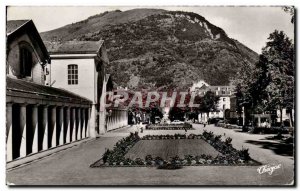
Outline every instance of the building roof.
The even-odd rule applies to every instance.
[[[46,42],[44,42],[50,54],[85,54],[98,53],[104,41],[103,40],[95,41],[77,41],[73,40],[75,41],[56,42],[44,41]]]
[[[50,57],[46,48],[32,20],[8,20],[6,24],[6,30],[7,40],[7,44],[11,43],[13,40],[19,36],[23,35],[24,33],[28,34],[29,37],[36,49],[38,49],[39,54],[43,57],[40,58],[49,63],[50,63]]]
[[[28,96],[29,94],[30,98],[38,98],[47,99],[51,101],[58,101],[75,103],[86,104],[90,104],[93,102],[74,93],[61,89],[47,86],[34,83],[22,80],[10,78],[11,77],[6,77],[6,87],[7,91],[6,93],[7,95],[16,96],[21,95]]]
[[[22,26],[23,25],[30,21],[31,20],[9,20],[8,22],[7,20],[6,29],[6,34],[8,35],[12,33]]]

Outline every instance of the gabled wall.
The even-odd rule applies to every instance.
[[[7,63],[6,61],[7,67],[7,72],[6,70],[7,75],[13,78],[20,78],[20,44],[27,44],[32,51],[32,72],[30,77],[21,78],[24,80],[33,82],[44,85],[44,72],[43,68],[41,64],[42,62],[39,55],[33,45],[33,44],[29,38],[29,36],[25,33],[19,37],[14,39],[11,43],[7,45]]]

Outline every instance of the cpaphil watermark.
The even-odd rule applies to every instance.
[[[148,108],[151,104],[155,104],[161,107],[186,107],[195,108],[199,107],[199,103],[194,103],[197,95],[195,92],[158,92],[154,91],[148,92],[141,92],[137,91],[135,92],[131,92],[121,91],[116,94],[113,92],[108,92],[103,96],[101,96],[101,103],[100,105],[101,109],[112,107],[118,107],[120,103],[125,103],[129,107],[136,106],[140,108]]]
[[[259,167],[257,170],[259,174],[268,173],[270,175],[272,175],[274,171],[281,168],[281,164],[275,165],[271,165],[267,164],[269,165],[264,165]]]

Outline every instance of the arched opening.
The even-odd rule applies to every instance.
[[[33,50],[30,45],[26,42],[21,42],[19,45],[19,51],[20,55],[19,56],[20,66],[19,71],[19,77],[22,78],[28,77],[32,76],[32,72],[33,62],[32,54]]]

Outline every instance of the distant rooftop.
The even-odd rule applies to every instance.
[[[72,41],[60,42],[56,42],[44,41],[45,46],[46,44],[47,49],[50,54],[80,54],[97,53],[102,45],[104,41],[102,40],[98,41]]]
[[[9,20],[8,22],[7,20],[6,29],[6,34],[8,35],[15,31],[19,28],[31,20]]]

